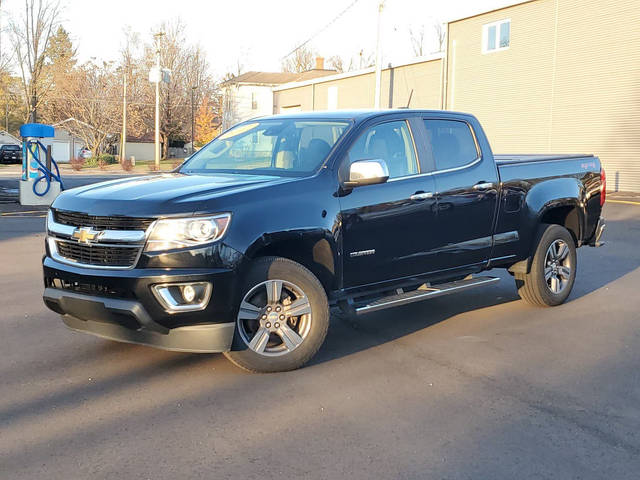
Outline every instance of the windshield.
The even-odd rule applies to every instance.
[[[191,157],[179,171],[183,173],[208,173],[213,172],[259,174],[290,176],[299,176],[316,171],[322,164],[335,144],[348,128],[349,123],[344,121],[289,119],[269,119],[240,124],[215,139]]]

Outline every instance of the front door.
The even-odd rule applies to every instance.
[[[389,168],[390,178],[386,183],[355,188],[340,198],[342,215],[343,267],[344,288],[348,288],[387,281],[401,277],[420,274],[430,270],[430,256],[426,254],[432,247],[431,233],[436,227],[436,205],[434,179],[428,175],[421,175],[412,133],[408,121],[400,120],[377,124],[365,130],[351,147],[344,161],[349,163],[364,159],[383,159]]]

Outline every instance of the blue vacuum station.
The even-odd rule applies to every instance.
[[[54,127],[50,125],[32,123],[21,125],[20,132],[23,142],[23,152],[22,175],[20,183],[20,204],[25,205],[50,205],[64,188],[62,182],[58,166],[51,154],[51,146],[46,146],[40,141],[44,138],[53,138],[55,133]]]

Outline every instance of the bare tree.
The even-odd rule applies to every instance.
[[[53,121],[65,121],[64,128],[84,141],[94,154],[99,154],[105,150],[107,141],[110,137],[114,138],[119,126],[119,106],[120,82],[113,62],[103,62],[100,66],[90,61],[76,68],[70,75],[71,80],[56,88],[56,106]]]
[[[341,56],[337,55],[334,55],[327,59],[327,68],[335,70],[339,73],[345,72],[344,71],[344,62]]]
[[[17,61],[21,75],[27,110],[32,122],[37,122],[37,108],[44,99],[52,86],[52,80],[45,75],[45,59],[50,40],[59,22],[60,8],[58,1],[46,0],[25,0],[23,15],[19,20],[11,24],[12,37]]]
[[[375,62],[375,52],[368,52],[363,49],[361,49],[356,56],[351,58],[349,65],[348,71],[357,70],[367,68],[374,66]]]
[[[292,72],[299,73],[313,69],[315,65],[315,53],[309,47],[304,46],[297,49],[282,61],[282,70],[285,72]]]
[[[145,44],[141,55],[134,63],[139,67],[130,71],[138,78],[129,84],[139,83],[139,87],[129,89],[128,101],[129,111],[128,131],[152,132],[154,128],[154,86],[146,80],[148,72],[155,63],[156,51],[160,51],[160,62],[162,67],[171,70],[171,78],[169,84],[160,84],[160,134],[163,145],[163,157],[167,157],[171,141],[188,141],[191,137],[191,103],[193,98],[194,106],[197,110],[203,98],[217,98],[217,87],[211,78],[209,72],[209,66],[202,48],[198,45],[188,44],[185,37],[185,26],[180,20],[162,23],[155,30],[164,33],[155,44]],[[125,58],[122,59],[124,68]],[[140,114],[136,119],[136,112]]]
[[[435,22],[433,26],[436,37],[438,48],[437,52],[443,52],[445,45],[444,45],[446,38],[446,30],[443,23],[439,22]]]
[[[64,128],[74,135],[81,138],[85,144],[95,155],[105,151],[107,140],[114,136],[118,129],[119,91],[120,87],[113,62],[103,62],[100,66],[90,61],[71,71],[69,80],[56,88],[55,107],[51,121],[64,122]]]
[[[424,49],[425,27],[426,26],[422,25],[416,30],[409,28],[409,36],[414,55],[419,57],[425,55]]]

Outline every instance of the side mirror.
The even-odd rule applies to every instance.
[[[349,169],[349,179],[345,182],[345,186],[350,187],[354,187],[384,183],[388,180],[389,176],[388,168],[383,159],[373,159],[371,160],[359,160],[352,163]]]

